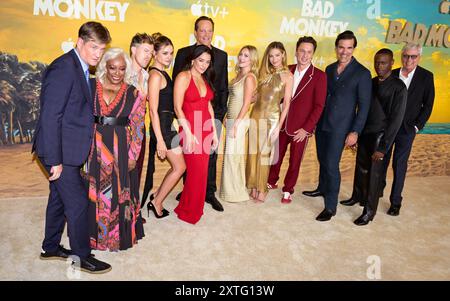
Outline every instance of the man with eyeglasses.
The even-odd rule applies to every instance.
[[[408,43],[403,47],[401,59],[403,67],[393,70],[393,75],[400,78],[405,84],[408,90],[407,102],[405,115],[401,126],[397,134],[393,144],[385,156],[384,163],[384,171],[382,188],[386,187],[386,175],[393,148],[393,167],[394,175],[390,198],[391,205],[387,213],[388,215],[395,216],[399,215],[400,210],[402,203],[402,192],[404,185],[407,168],[408,159],[410,155],[413,143],[416,133],[424,127],[431,114],[434,101],[435,93],[433,73],[419,66],[422,50],[421,44]]]

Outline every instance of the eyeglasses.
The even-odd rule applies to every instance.
[[[410,59],[414,60],[418,58],[419,55],[410,55],[404,54],[402,55],[403,59],[407,60]]]

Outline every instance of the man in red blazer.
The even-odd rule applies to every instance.
[[[323,110],[325,102],[327,90],[327,77],[325,73],[312,65],[312,58],[317,47],[317,43],[314,38],[307,36],[303,36],[297,41],[296,48],[296,54],[297,64],[288,66],[294,77],[294,81],[292,97],[288,113],[279,135],[279,147],[276,154],[277,162],[271,167],[267,187],[271,189],[277,188],[277,183],[281,166],[288,146],[290,143],[290,152],[289,167],[284,180],[283,195],[281,202],[288,205],[292,200],[291,195],[293,194],[295,185],[298,177],[300,166],[308,140],[312,135]]]

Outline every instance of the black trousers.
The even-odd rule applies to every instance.
[[[404,186],[408,164],[408,160],[412,149],[413,143],[416,133],[414,132],[411,133],[406,131],[402,125],[398,132],[394,141],[393,145],[387,153],[386,153],[384,161],[384,167],[382,181],[382,189],[381,194],[386,185],[386,179],[387,171],[391,157],[393,151],[393,160],[392,164],[394,175],[392,187],[390,197],[390,201],[392,205],[401,206],[402,200],[402,193]]]
[[[383,136],[383,133],[376,133],[372,134],[362,134],[358,141],[358,147],[356,159],[356,163],[354,177],[352,199],[356,200],[363,204],[365,212],[375,215],[377,210],[384,168],[384,159],[379,161],[373,161],[371,157],[378,147],[380,141]]]
[[[217,167],[218,149],[217,149],[211,153],[209,158],[208,171],[207,187],[206,192],[206,198],[214,196],[216,191],[217,191],[216,179],[217,171]],[[220,141],[222,128],[223,126],[222,122],[225,116],[221,116],[217,117],[216,115],[215,123],[217,134],[220,143]]]

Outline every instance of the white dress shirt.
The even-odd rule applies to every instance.
[[[403,81],[407,88],[408,90],[410,85],[415,72],[416,68],[409,73],[406,77],[402,74],[402,67],[399,72],[399,78]],[[416,133],[419,131],[418,127],[414,125]]]
[[[309,68],[311,64],[309,64],[305,69],[300,72],[299,73],[298,66],[298,65],[296,66],[294,74],[294,80],[292,96],[294,96],[299,85],[306,72]]]
[[[399,77],[405,84],[408,90],[410,85],[415,72],[416,68],[412,71],[405,77],[402,72],[403,68],[402,68],[399,73]]]

